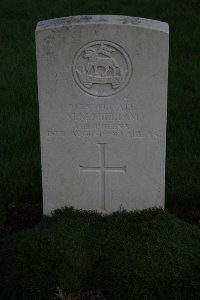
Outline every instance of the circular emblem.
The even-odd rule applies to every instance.
[[[77,53],[74,60],[73,65],[73,75],[76,82],[80,88],[89,94],[100,97],[109,96],[114,94],[118,92],[123,89],[128,82],[131,76],[132,70],[132,65],[130,59],[125,51],[118,45],[114,43],[106,41],[96,41],[87,44],[80,49]]]

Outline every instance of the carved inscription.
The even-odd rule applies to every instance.
[[[97,145],[99,149],[99,166],[93,166],[95,167],[89,166],[79,166],[79,169],[80,173],[83,172],[98,172],[100,175],[100,188],[101,204],[102,210],[106,211],[106,203],[105,184],[106,186],[105,179],[105,174],[111,172],[119,173],[120,172],[124,174],[126,173],[126,166],[118,167],[108,167],[106,166],[105,157],[105,150],[106,144],[104,143],[97,143]]]
[[[76,82],[80,88],[89,94],[100,97],[104,96],[109,96],[114,94],[120,91],[128,82],[131,76],[132,72],[132,65],[129,57],[125,51],[122,47],[114,43],[107,41],[96,41],[87,44],[80,49],[76,55],[73,64],[73,75]]]
[[[108,136],[119,137],[140,138],[143,136],[139,131],[138,126],[139,116],[132,104],[125,103],[107,104],[93,104],[89,104],[86,106],[77,105],[70,104],[66,113],[66,118],[71,121],[72,125],[72,129],[71,134],[76,137],[83,137]]]
[[[49,128],[46,136],[53,138],[65,138],[66,136],[70,136],[78,138],[103,137],[110,137],[118,139],[120,138],[127,139],[135,139],[140,140],[144,138],[156,138],[160,135],[158,130],[153,132],[147,129],[149,128],[144,129],[142,125],[141,115],[139,113],[133,103],[132,103],[127,100],[118,103],[106,104],[91,103],[89,104],[76,103],[76,104],[71,103],[67,104],[66,109],[62,112],[64,115],[67,122],[70,122],[70,127],[68,124],[65,128]]]
[[[48,131],[48,136],[51,137],[65,137],[65,131],[62,131],[50,129]]]
[[[102,137],[127,138],[136,139],[141,139],[155,136],[155,134],[144,130],[141,125],[141,121],[140,116],[133,103],[123,101],[123,102],[112,104],[100,104],[96,103],[90,104],[84,104],[78,103],[74,104],[72,103],[68,104],[66,110],[62,112],[65,116],[66,121],[69,121],[71,125],[66,127],[68,130],[63,130],[63,128],[55,129],[49,127],[48,133],[48,137],[61,137],[72,136],[77,138]]]

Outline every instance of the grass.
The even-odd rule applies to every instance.
[[[159,209],[128,213],[123,212],[104,217],[95,213],[82,212],[71,209],[59,210],[51,217],[45,217],[41,223],[31,230],[22,231],[13,235],[0,245],[0,267],[1,271],[0,280],[1,299],[38,299],[55,299],[58,290],[64,291],[66,295],[81,288],[101,289],[106,299],[117,300],[168,299],[195,300],[200,299],[200,228],[190,225]]]
[[[170,210],[200,210],[200,139],[198,138],[200,129],[199,115],[200,107],[200,91],[199,86],[200,62],[199,58],[200,40],[199,28],[200,24],[200,2],[196,0],[123,0],[119,1],[95,0],[62,0],[56,1],[40,0],[0,0],[0,63],[1,67],[0,80],[0,97],[1,101],[0,120],[0,193],[1,217],[2,223],[6,218],[6,210],[11,207],[22,208],[26,206],[32,207],[33,214],[41,212],[42,203],[39,130],[36,72],[35,47],[34,32],[36,25],[39,20],[71,15],[84,14],[118,14],[145,17],[168,22],[170,26],[170,51],[169,74],[167,152],[166,171],[166,207]]]

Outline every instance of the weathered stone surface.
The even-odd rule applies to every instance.
[[[78,209],[95,210],[108,213],[121,209],[130,210],[164,206],[167,97],[168,45],[168,25],[161,22],[138,18],[119,16],[104,16],[82,16],[63,18],[39,22],[36,31],[38,82],[40,118],[41,144],[43,188],[44,213],[48,214],[55,209],[67,206],[73,206]]]

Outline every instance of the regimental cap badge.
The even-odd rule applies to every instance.
[[[92,95],[99,96],[109,96],[114,94],[120,91],[128,82],[131,76],[132,71],[132,67],[130,59],[127,54],[120,46],[110,42],[106,41],[97,41],[88,44],[81,48],[76,55],[73,64],[73,73],[75,80],[81,89],[88,93]]]

